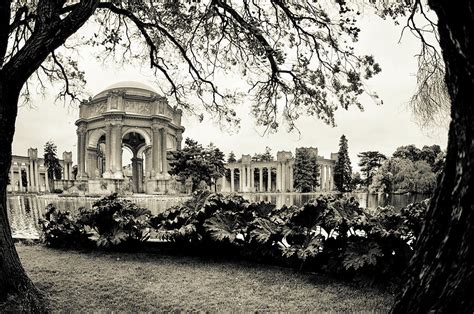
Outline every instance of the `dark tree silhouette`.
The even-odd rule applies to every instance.
[[[359,163],[362,172],[365,176],[365,183],[367,187],[372,183],[372,179],[375,173],[382,165],[383,161],[387,159],[386,156],[377,151],[365,151],[367,152],[362,152],[357,155],[360,158]]]
[[[352,186],[352,169],[350,159],[348,153],[348,142],[345,136],[346,135],[342,135],[340,139],[338,155],[335,165],[334,170],[334,183],[337,189],[341,192],[351,191]]]
[[[415,254],[411,261],[406,282],[395,304],[394,311],[398,313],[441,312],[474,312],[474,300],[472,293],[474,286],[474,120],[474,107],[471,102],[474,97],[474,9],[471,1],[461,1],[454,4],[448,1],[438,0],[429,0],[428,4],[436,12],[438,20],[435,25],[439,34],[439,41],[446,69],[445,80],[451,104],[451,121],[449,129],[447,154],[444,169],[430,203],[424,226],[415,248]],[[422,8],[421,1],[414,1],[414,8]]]

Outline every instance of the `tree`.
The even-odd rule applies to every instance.
[[[179,151],[170,152],[168,158],[170,161],[170,174],[179,176],[183,180],[191,178],[193,183],[193,189],[194,191],[203,180],[208,186],[215,185],[217,180],[223,176],[225,172],[224,161],[225,154],[212,144],[204,148],[201,144],[189,138],[185,138],[185,146]]]
[[[233,151],[232,150],[229,154],[227,161],[227,163],[233,163],[237,161],[235,157],[235,155]]]
[[[225,154],[218,148],[212,145],[207,146],[207,161],[209,165],[210,176],[212,181],[211,184],[213,183],[214,185],[215,192],[217,192],[217,179],[222,178],[225,173],[225,169],[224,162]]]
[[[352,176],[351,185],[352,189],[356,189],[360,188],[361,185],[364,184],[364,180],[361,177],[361,176],[360,172],[355,172],[357,173],[353,173]]]
[[[232,150],[229,154],[227,161],[227,163],[232,163],[237,162],[237,160],[233,151]],[[227,181],[231,181],[231,174],[230,169],[226,169],[225,174],[226,172],[226,179]],[[239,179],[240,175],[238,172],[235,172],[234,175],[234,180]]]
[[[359,159],[359,165],[361,169],[365,176],[365,183],[367,187],[372,183],[372,178],[375,173],[380,167],[383,161],[387,159],[386,156],[377,151],[365,151],[367,152],[362,152],[358,154]]]
[[[406,145],[408,146],[404,146],[398,147],[392,156],[395,158],[408,159],[412,161],[413,162],[420,160],[422,156],[421,155],[421,150],[419,149],[414,145]]]
[[[317,156],[312,155],[309,149],[303,147],[296,149],[294,169],[293,171],[294,183],[294,187],[301,192],[312,192],[319,184],[319,166],[317,162]]]
[[[53,186],[54,179],[61,179],[62,166],[61,166],[57,157],[57,147],[52,141],[48,141],[44,147],[44,164],[47,169],[49,184],[50,187],[54,187]]]
[[[351,187],[352,169],[350,159],[348,153],[348,142],[345,136],[346,135],[342,135],[340,139],[338,156],[335,164],[334,171],[334,183],[337,189],[341,192],[351,191]]]
[[[472,20],[474,9],[470,1],[463,1],[454,6],[445,1],[437,0],[429,0],[429,5],[437,15],[438,20],[435,26],[437,31],[445,66],[445,81],[451,104],[451,121],[449,129],[447,153],[444,169],[430,204],[423,229],[417,242],[414,255],[411,261],[406,283],[395,304],[394,312],[426,312],[430,311],[445,312],[449,311],[470,312],[474,310],[474,300],[469,292],[474,284],[474,274],[471,269],[474,262],[474,141],[474,110],[471,99],[474,95],[474,77],[472,72],[474,59],[473,43],[474,27]],[[423,6],[419,1],[415,1],[416,8]]]

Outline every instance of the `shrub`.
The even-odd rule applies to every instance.
[[[85,225],[93,229],[98,235],[97,245],[101,247],[114,247],[131,248],[136,245],[147,240],[150,232],[149,227],[149,223],[151,212],[147,209],[138,207],[137,205],[127,200],[119,199],[115,193],[108,196],[104,197],[94,203],[91,209],[80,208],[80,222]]]
[[[239,196],[223,196],[219,194],[212,194],[206,191],[195,193],[193,199],[180,206],[174,207],[152,218],[152,225],[162,239],[183,244],[199,245],[203,248],[218,254],[226,254],[230,252],[259,259],[265,258],[277,263],[282,263],[300,268],[304,267],[314,270],[323,270],[350,278],[360,275],[383,278],[395,278],[407,265],[413,250],[412,246],[420,231],[427,202],[412,204],[398,212],[392,207],[379,208],[374,215],[362,210],[355,198],[326,196],[320,196],[300,207],[293,206],[276,209],[274,205],[266,203],[251,203]],[[223,246],[230,250],[215,250]]]
[[[59,194],[63,193],[63,190],[61,189],[54,189],[53,188],[52,193]]]
[[[77,221],[77,217],[71,215],[68,211],[62,212],[58,210],[51,203],[46,207],[45,218],[39,220],[42,230],[42,241],[47,245],[53,247],[75,247],[88,246],[91,242],[89,239],[90,234],[86,232],[83,225]]]

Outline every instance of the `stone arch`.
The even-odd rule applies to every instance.
[[[96,148],[98,143],[100,139],[103,135],[106,135],[106,131],[102,128],[92,130],[89,134],[88,143],[87,147],[92,148]]]
[[[145,147],[151,145],[151,137],[150,135],[145,129],[136,127],[130,127],[126,129],[125,129],[122,134],[122,139],[126,134],[134,132],[139,134],[144,138],[145,142]]]

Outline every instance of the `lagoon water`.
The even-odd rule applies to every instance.
[[[76,214],[78,207],[91,207],[98,197],[60,197],[56,195],[8,195],[7,208],[12,232],[14,237],[23,238],[39,238],[39,227],[38,220],[43,216],[46,206],[51,203],[59,209],[63,211],[67,210]],[[397,208],[402,208],[408,204],[428,198],[429,195],[412,194],[396,195],[378,195],[363,193],[354,193],[353,195],[358,198],[361,207],[375,209],[379,206],[384,206],[391,205]],[[251,201],[267,201],[275,204],[280,208],[283,204],[300,206],[319,195],[319,193],[303,194],[293,193],[291,194],[263,193],[261,194],[245,194],[243,196]],[[150,209],[154,215],[155,214],[162,212],[168,208],[179,204],[189,198],[186,196],[163,196],[137,195],[132,197],[123,197],[132,200],[142,207]]]

